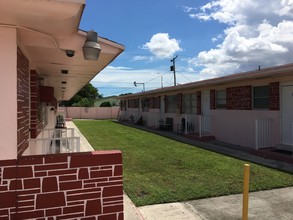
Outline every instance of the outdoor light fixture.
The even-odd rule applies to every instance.
[[[138,84],[141,85],[143,85],[143,92],[145,92],[145,83],[138,83],[135,81],[134,80],[134,85],[136,88]]]
[[[89,60],[97,60],[101,51],[101,49],[99,43],[97,42],[97,38],[98,36],[96,31],[90,30],[87,34],[86,40],[83,46],[83,51],[84,59]]]
[[[75,51],[71,50],[65,50],[66,55],[71,58],[72,57],[75,55]]]

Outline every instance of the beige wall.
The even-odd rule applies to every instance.
[[[117,119],[118,114],[119,110],[119,107],[88,107],[90,108],[82,107],[59,107],[59,111],[65,112],[65,114],[67,118],[80,119]]]
[[[272,146],[276,145],[280,143],[280,111],[258,110],[252,110],[248,111],[242,110],[211,110],[212,132],[216,139],[222,141],[255,149],[255,135],[255,119],[268,119],[272,120],[272,131],[271,142]]]
[[[217,140],[227,142],[233,144],[251,148],[255,149],[256,145],[256,130],[255,123],[256,119],[268,119],[272,121],[271,128],[272,128],[271,135],[271,146],[274,146],[280,143],[280,111],[258,110],[223,110],[211,110],[211,134],[214,135]],[[163,113],[163,121],[168,117],[173,118],[173,132],[176,132],[178,124],[181,124],[181,119],[186,118],[187,122],[191,122],[194,127],[194,132],[199,133],[199,115],[195,114],[185,114],[167,113]],[[149,119],[155,116],[151,112],[143,112],[136,116],[136,119],[143,115],[143,120],[146,121],[146,126],[153,126],[153,119],[150,122]],[[136,109],[128,109],[127,112],[121,110],[121,114],[124,115],[124,120],[128,120],[130,115],[139,111]],[[159,111],[158,114],[159,117]]]
[[[12,28],[4,28],[0,27],[0,46],[1,50],[0,55],[0,68],[1,66],[0,76],[1,86],[0,99],[2,103],[2,108],[0,108],[0,119],[1,123],[0,130],[0,152],[0,160],[7,159],[15,159],[17,156],[17,89],[16,91],[17,83],[17,46],[16,29]]]

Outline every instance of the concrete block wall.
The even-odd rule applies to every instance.
[[[84,219],[107,220],[123,220],[123,190],[122,167],[122,156],[120,151],[96,151],[98,152],[77,153],[53,155],[24,156],[16,160],[12,160],[0,161],[0,219]]]

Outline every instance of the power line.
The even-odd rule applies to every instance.
[[[184,75],[184,74],[179,72],[179,74],[180,74],[186,79],[190,82],[192,82],[192,80],[191,80]]]

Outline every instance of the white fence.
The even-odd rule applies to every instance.
[[[272,119],[255,119],[255,146],[257,150],[260,148],[269,147],[271,146],[272,128]]]
[[[147,114],[145,119],[143,119],[147,121],[147,126],[152,127],[158,128],[159,126],[160,117],[159,112],[148,112],[148,114]]]
[[[181,123],[178,123],[177,126],[177,133],[181,134],[185,133],[183,134],[195,133],[195,125],[194,121],[195,121],[194,117],[190,117],[187,115],[183,115],[185,116],[181,119]]]
[[[207,115],[200,115],[199,118],[199,137],[208,136],[212,135],[211,134],[211,116]]]
[[[41,149],[42,154],[50,154],[63,153],[76,152],[80,152],[80,137],[75,136],[74,132],[74,128],[63,128],[61,129],[42,129],[40,135],[41,133],[41,136],[35,139],[31,139],[29,140],[30,144],[34,143],[34,146]]]

